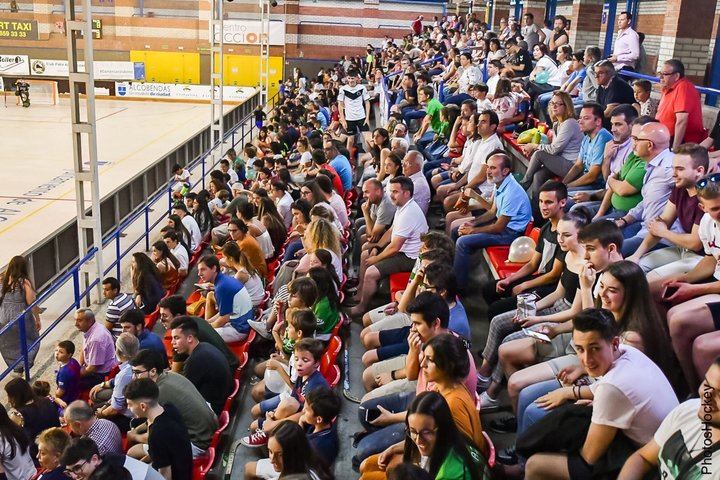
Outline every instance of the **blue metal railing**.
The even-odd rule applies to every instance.
[[[705,94],[707,99],[706,103],[714,105],[717,98],[720,94],[720,89],[709,87],[697,86],[696,84],[696,88],[700,94]],[[621,76],[637,79],[642,79],[647,80],[655,84],[660,82],[659,77],[653,76],[625,70],[622,70],[618,72]]]
[[[9,365],[0,375],[0,382],[22,362],[25,378],[29,381],[30,377],[29,352],[39,348],[41,341],[72,311],[80,307],[81,303],[99,283],[102,279],[96,279],[81,291],[80,286],[80,270],[98,254],[103,252],[95,246],[65,273],[39,294],[36,299],[15,319],[8,323],[0,329],[0,336],[17,325],[19,329],[21,356]],[[145,251],[150,249],[150,232],[169,215],[172,205],[172,187],[173,183],[172,179],[168,184],[167,190],[161,190],[151,197],[141,206],[133,211],[129,217],[103,238],[102,248],[114,241],[116,259],[103,271],[104,276],[115,268],[117,280],[121,280],[121,262],[141,241],[145,240]],[[27,315],[31,315],[36,308],[66,284],[71,279],[73,283],[73,303],[59,315],[57,319],[40,334],[38,339],[30,345],[27,344],[27,334],[24,320]],[[207,159],[216,148],[229,139],[232,148],[244,141],[248,134],[251,139],[255,127],[254,122],[250,121],[250,128],[246,130],[245,126],[253,117],[252,111],[226,133],[221,141],[216,141],[211,147],[188,164],[186,168],[191,171],[201,165],[202,177],[191,185],[193,189],[201,184],[205,188],[205,177],[208,170]],[[121,247],[121,238],[125,230],[142,216],[144,217],[145,227],[144,233],[123,251]],[[168,195],[168,208],[155,223],[150,224],[149,211],[164,195]],[[270,107],[274,106],[278,93],[268,100]],[[209,166],[210,170],[214,169],[220,160]],[[236,136],[239,130],[241,134]]]

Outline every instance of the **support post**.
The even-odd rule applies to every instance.
[[[260,85],[260,105],[263,106],[267,103],[269,92],[269,62],[270,46],[269,42],[270,28],[270,4],[269,0],[258,0],[260,9],[261,20],[260,49],[259,75]]]
[[[92,260],[81,267],[82,284],[86,291],[95,278],[101,280],[103,275],[102,236],[98,171],[97,138],[94,85],[92,21],[92,7],[91,0],[81,0],[81,9],[84,19],[76,18],[76,0],[65,0],[65,14],[67,34],[67,54],[69,65],[69,82],[71,117],[71,128],[74,162],[78,236],[78,258],[82,258],[88,253],[90,246],[87,233],[92,231],[92,242],[98,249]],[[80,72],[78,63],[81,49],[86,67],[84,72]],[[89,193],[91,206],[90,214],[86,213],[86,197]],[[97,285],[98,300],[102,298],[102,285],[98,280]],[[90,305],[90,292],[86,293],[85,305]],[[83,121],[81,104],[84,103],[85,116]],[[81,96],[83,89],[85,94],[84,102]],[[83,44],[82,49],[78,44],[82,40]]]
[[[223,91],[224,79],[224,19],[223,6],[224,0],[211,0],[211,6],[212,10],[210,23],[210,61],[211,123],[210,137],[211,161],[213,165],[224,155],[224,123],[223,119],[224,101]],[[217,149],[214,145],[219,142]]]

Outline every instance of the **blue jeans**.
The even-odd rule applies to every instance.
[[[555,390],[561,386],[557,379],[553,379],[534,384],[527,387],[521,391],[518,399],[517,418],[517,432],[518,436],[529,427],[545,416],[548,412],[534,403],[538,398],[550,392]]]
[[[297,239],[292,241],[287,245],[285,253],[282,261],[283,263],[287,261],[296,259],[295,254],[304,248],[301,239],[297,238]]]
[[[403,109],[402,113],[405,123],[407,123],[411,120],[416,119],[421,119],[426,116],[426,112],[423,110],[413,110],[409,109]]]
[[[644,236],[638,235],[638,234],[642,228],[642,222],[640,221],[625,226],[622,230],[624,239],[621,252],[624,258],[626,258],[634,253],[638,248],[644,239]]]
[[[454,263],[454,269],[456,273],[458,285],[467,285],[471,265],[470,258],[475,251],[489,246],[504,245],[510,245],[514,239],[520,236],[523,232],[517,232],[506,228],[505,230],[499,233],[479,233],[461,236],[458,238],[457,230],[453,230],[453,238],[457,238],[456,245],[456,251]]]
[[[548,105],[551,99],[555,92],[548,92],[542,94],[538,96],[537,101],[539,108],[539,118],[544,121],[547,121],[547,115]]]
[[[463,101],[474,98],[469,95],[470,94],[464,93],[458,93],[460,94],[455,94],[447,97],[443,103],[446,105],[449,104],[453,104],[459,106],[461,105]]]
[[[392,445],[404,439],[406,426],[404,422],[386,426],[379,429],[365,420],[365,411],[368,409],[373,409],[380,405],[394,413],[405,411],[408,409],[415,397],[415,391],[393,394],[363,402],[358,410],[359,419],[364,428],[371,432],[364,437],[358,442],[355,454],[352,459],[353,469],[358,470],[361,463],[367,458],[372,455],[383,451]]]
[[[417,149],[421,154],[425,155],[425,148],[431,143],[432,143],[436,132],[431,131],[427,131],[419,140],[415,142]]]

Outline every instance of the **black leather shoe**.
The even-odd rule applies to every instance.
[[[504,465],[516,465],[518,462],[515,445],[504,449],[497,453],[497,460]]]
[[[490,422],[489,429],[494,432],[502,434],[515,433],[517,430],[517,421],[516,417],[508,415],[504,417],[493,420]]]

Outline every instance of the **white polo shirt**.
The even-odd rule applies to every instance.
[[[397,209],[394,216],[392,230],[392,238],[399,237],[405,238],[405,241],[400,251],[413,260],[418,256],[421,244],[420,236],[428,231],[428,226],[425,215],[414,199],[410,199],[404,206]]]

